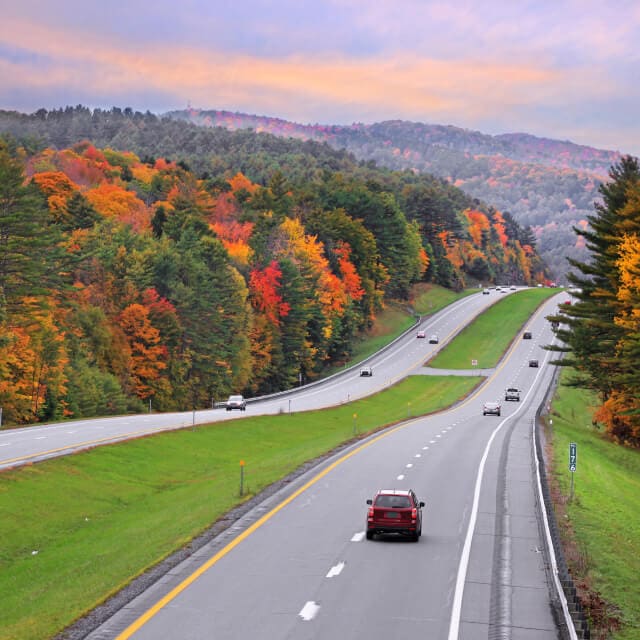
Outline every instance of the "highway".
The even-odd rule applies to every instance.
[[[536,312],[525,328],[532,332],[532,340],[517,339],[485,383],[461,405],[429,417],[413,419],[357,443],[297,479],[254,509],[220,536],[199,550],[88,636],[93,640],[476,638],[535,639],[559,638],[551,608],[552,590],[537,513],[537,492],[533,461],[533,417],[552,379],[551,354],[540,348],[554,339],[545,318],[563,298],[556,296]],[[429,345],[411,332],[369,363],[375,368],[373,378],[360,379],[355,371],[329,382],[322,395],[330,403],[345,401],[418,370],[430,350],[442,346],[442,341],[456,333],[463,318],[473,314],[498,296],[471,296],[424,322],[427,333],[440,333],[441,345]],[[381,488],[412,488],[425,503],[422,537],[418,543],[390,538],[365,539],[366,500]],[[514,385],[522,389],[521,402],[502,402],[502,416],[482,416],[482,404],[485,400],[503,400],[504,388]],[[301,394],[256,403],[255,410],[269,413],[290,399],[296,404],[320,402],[313,388],[301,391]],[[530,359],[539,359],[539,369],[527,366]]]
[[[460,300],[426,319],[384,350],[368,360],[367,364],[373,366],[374,376],[370,377],[359,377],[359,365],[324,380],[292,391],[249,401],[246,412],[212,409],[173,413],[154,413],[95,419],[75,420],[0,431],[0,469],[18,466],[27,462],[34,462],[86,449],[153,433],[223,420],[237,419],[251,415],[301,411],[337,405],[362,397],[383,389],[422,366],[424,361],[480,312],[506,295],[492,291],[491,295],[474,294]],[[441,342],[437,346],[428,343],[428,336],[438,333]],[[416,339],[416,329],[426,330],[427,339]]]

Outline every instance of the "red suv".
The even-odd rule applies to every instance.
[[[375,534],[397,533],[408,536],[414,541],[418,541],[422,531],[422,509],[425,503],[418,500],[413,490],[380,490],[373,499],[366,500],[369,507],[367,516],[366,537],[370,541]]]

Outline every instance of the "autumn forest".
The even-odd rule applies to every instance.
[[[5,425],[148,410],[167,411],[206,407],[231,392],[262,394],[291,387],[298,379],[313,380],[330,366],[348,361],[354,343],[390,300],[409,300],[414,283],[431,282],[456,289],[492,282],[533,284],[546,278],[529,229],[522,229],[513,219],[431,176],[383,170],[318,143],[281,140],[267,134],[213,131],[128,111],[92,112],[82,107],[28,116],[49,131],[49,137],[34,134],[34,128],[6,131],[0,146],[0,402]],[[64,130],[66,147],[51,141]],[[77,128],[77,141],[69,136]]]

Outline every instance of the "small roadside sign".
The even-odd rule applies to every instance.
[[[478,361],[476,359],[472,359],[471,362],[472,366],[476,366],[478,365]]]
[[[577,443],[570,443],[569,452],[569,469],[572,473],[576,471],[577,465]]]

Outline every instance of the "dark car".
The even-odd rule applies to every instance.
[[[528,331],[525,331],[523,334],[523,339],[532,339],[532,333]]]
[[[375,534],[398,534],[409,537],[417,542],[422,532],[422,509],[424,502],[418,500],[413,490],[393,490],[379,490],[373,500],[367,499],[368,508],[366,528],[366,539],[371,540]]]
[[[501,416],[501,406],[499,402],[492,402],[491,401],[483,403],[483,415],[494,415]]]
[[[236,409],[243,411],[247,410],[246,409],[246,402],[242,395],[233,395],[228,398],[226,405],[226,410],[229,411]]]
[[[538,359],[533,359],[529,360],[529,367],[533,367],[535,368],[539,367],[539,363]]]

